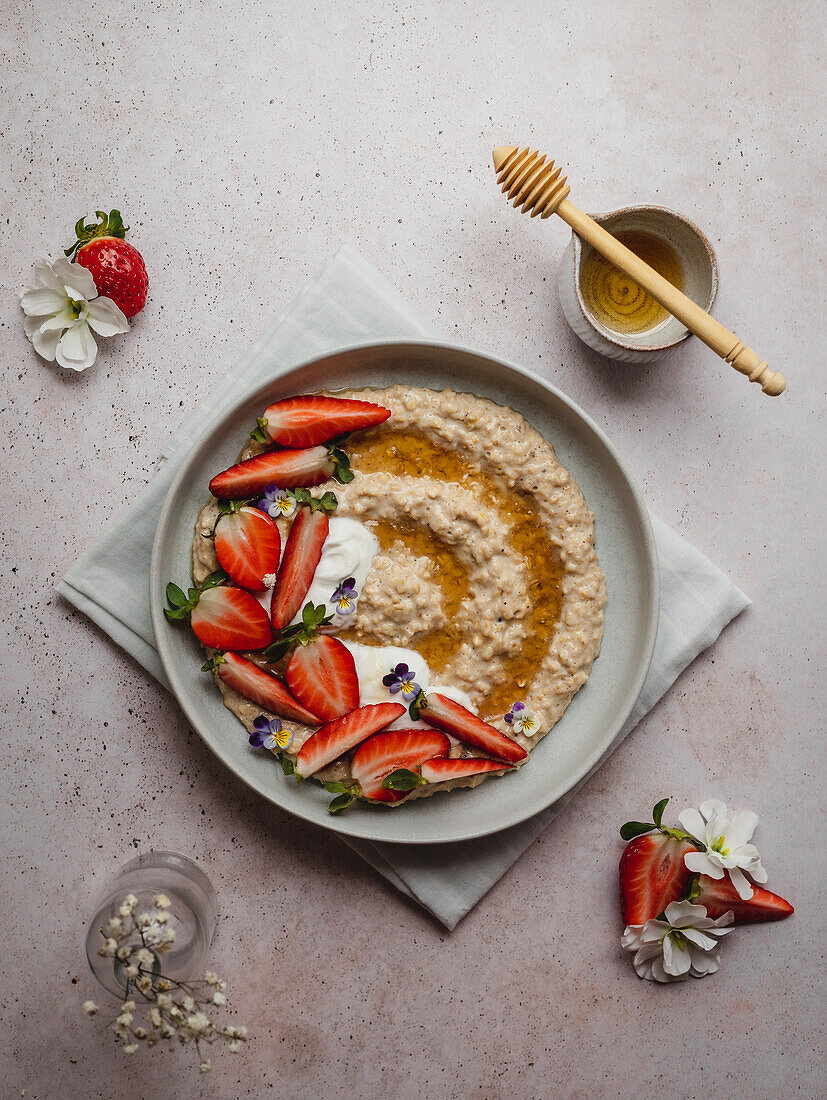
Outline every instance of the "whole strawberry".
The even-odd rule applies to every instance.
[[[92,275],[99,293],[112,299],[129,319],[133,317],[145,306],[148,288],[148,278],[143,258],[136,248],[124,240],[128,227],[124,227],[120,211],[112,210],[108,215],[101,211],[95,211],[99,221],[85,224],[82,217],[75,225],[76,241],[64,254],[88,269]]]

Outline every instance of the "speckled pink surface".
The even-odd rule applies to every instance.
[[[564,5],[429,4],[91,2],[75,12],[46,0],[3,7],[2,310],[2,614],[6,631],[3,705],[2,1020],[3,1095],[66,1098],[399,1096],[508,1098],[822,1096],[823,987],[821,734],[824,568],[820,418],[824,373],[820,339],[825,291],[819,248],[821,4],[696,3],[675,9],[641,0]],[[449,936],[331,836],[304,827],[242,788],[207,752],[164,690],[52,592],[55,580],[148,478],[170,430],[342,240],[356,246],[442,331],[531,367],[563,388],[607,429],[636,474],[654,510],[723,566],[754,600],[475,911]],[[691,340],[661,367],[618,367],[589,352],[567,331],[555,296],[554,273],[567,239],[563,225],[517,217],[495,190],[489,150],[503,139],[536,143],[567,164],[575,202],[592,211],[648,200],[679,208],[703,228],[717,249],[722,279],[716,314],[789,378],[789,392],[773,402]],[[185,1052],[144,1051],[130,1063],[78,1006],[95,991],[81,948],[93,892],[136,850],[175,848],[196,858],[215,882],[221,911],[212,957],[255,1040],[241,1057],[216,1053],[214,1073],[202,1079]],[[717,976],[664,989],[638,980],[618,948],[617,826],[669,793],[680,808],[713,794],[755,810],[770,884],[798,908],[791,921],[733,933]],[[129,335],[110,340],[95,368],[77,378],[39,361],[25,341],[16,296],[34,260],[67,245],[75,218],[100,206],[121,208],[151,273],[150,301]]]

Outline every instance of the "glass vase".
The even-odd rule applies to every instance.
[[[125,968],[129,960],[101,956],[98,952],[105,939],[101,933],[110,919],[117,917],[126,896],[132,894],[137,898],[136,915],[153,910],[153,899],[161,893],[170,900],[167,926],[175,930],[175,940],[162,955],[155,953],[153,970],[177,981],[189,981],[203,976],[209,947],[216,924],[216,898],[211,883],[202,870],[189,857],[161,850],[140,855],[126,863],[104,889],[87,929],[86,954],[92,972],[104,988],[117,997],[123,997],[127,980]],[[136,933],[122,944],[136,951],[145,945]]]

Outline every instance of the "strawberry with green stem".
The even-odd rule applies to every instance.
[[[334,493],[328,492],[315,499],[306,488],[296,488],[293,493],[298,506],[287,539],[275,583],[271,605],[271,621],[274,632],[281,631],[288,626],[302,607],[321,559],[325,541],[329,532],[329,517],[336,509],[338,503]]]
[[[113,210],[108,214],[100,210],[95,212],[99,221],[86,224],[82,216],[75,225],[76,240],[70,248],[65,250],[65,255],[89,270],[99,293],[115,302],[127,318],[132,318],[143,309],[147,298],[148,280],[146,268],[140,252],[124,239],[127,231],[119,211]]]
[[[166,594],[169,606],[163,610],[169,621],[181,621],[189,617],[192,630],[204,645],[213,649],[239,651],[251,651],[264,648],[273,640],[268,614],[254,596],[238,587],[227,585],[228,576],[221,569],[206,578],[201,585],[190,588],[186,594],[180,587],[171,582],[167,585]]]
[[[329,443],[302,449],[284,449],[268,451],[237,463],[213,477],[209,484],[210,493],[218,499],[248,499],[260,494],[272,485],[280,489],[310,488],[332,479],[344,484],[353,480],[354,475],[350,467],[348,456],[342,447],[346,437],[339,437]]]
[[[353,656],[342,642],[328,634],[321,633],[321,629],[331,623],[332,615],[326,614],[325,605],[315,606],[310,602],[303,607],[301,621],[283,629],[265,653],[266,659],[272,663],[282,659],[292,647],[293,651],[285,671],[285,679],[292,694],[304,706],[327,723],[341,717],[359,707],[359,685]]]

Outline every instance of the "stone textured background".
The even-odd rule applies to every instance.
[[[823,5],[727,2],[443,3],[92,0],[79,8],[31,0],[2,6],[2,409],[3,776],[2,995],[3,1096],[50,1097],[310,1097],[346,1092],[359,1097],[820,1096],[823,828],[820,799],[824,570],[823,505],[822,202]],[[398,895],[331,835],[308,829],[246,791],[210,756],[165,691],[52,592],[56,578],[150,477],[167,435],[341,241],[358,248],[444,333],[523,363],[558,384],[604,426],[629,462],[654,510],[727,569],[755,603],[684,676],[545,835],[451,936]],[[535,143],[567,165],[574,202],[594,212],[645,199],[677,208],[698,222],[717,248],[722,278],[716,314],[789,378],[789,392],[773,402],[692,340],[661,367],[619,367],[588,352],[564,326],[553,277],[567,238],[563,224],[517,217],[493,186],[490,148],[507,140]],[[187,1052],[144,1052],[129,1063],[78,1007],[95,990],[80,947],[92,894],[130,854],[155,847],[190,852],[215,881],[221,912],[212,957],[255,1040],[243,1056],[217,1055],[209,1079],[188,1066]],[[758,839],[773,887],[797,905],[791,921],[734,933],[717,976],[664,989],[638,980],[618,948],[617,826],[668,793],[679,809],[714,793],[761,815]],[[99,206],[121,208],[151,273],[151,299],[130,334],[108,342],[95,368],[76,378],[40,361],[26,342],[16,296],[34,260],[67,245],[75,219]]]

